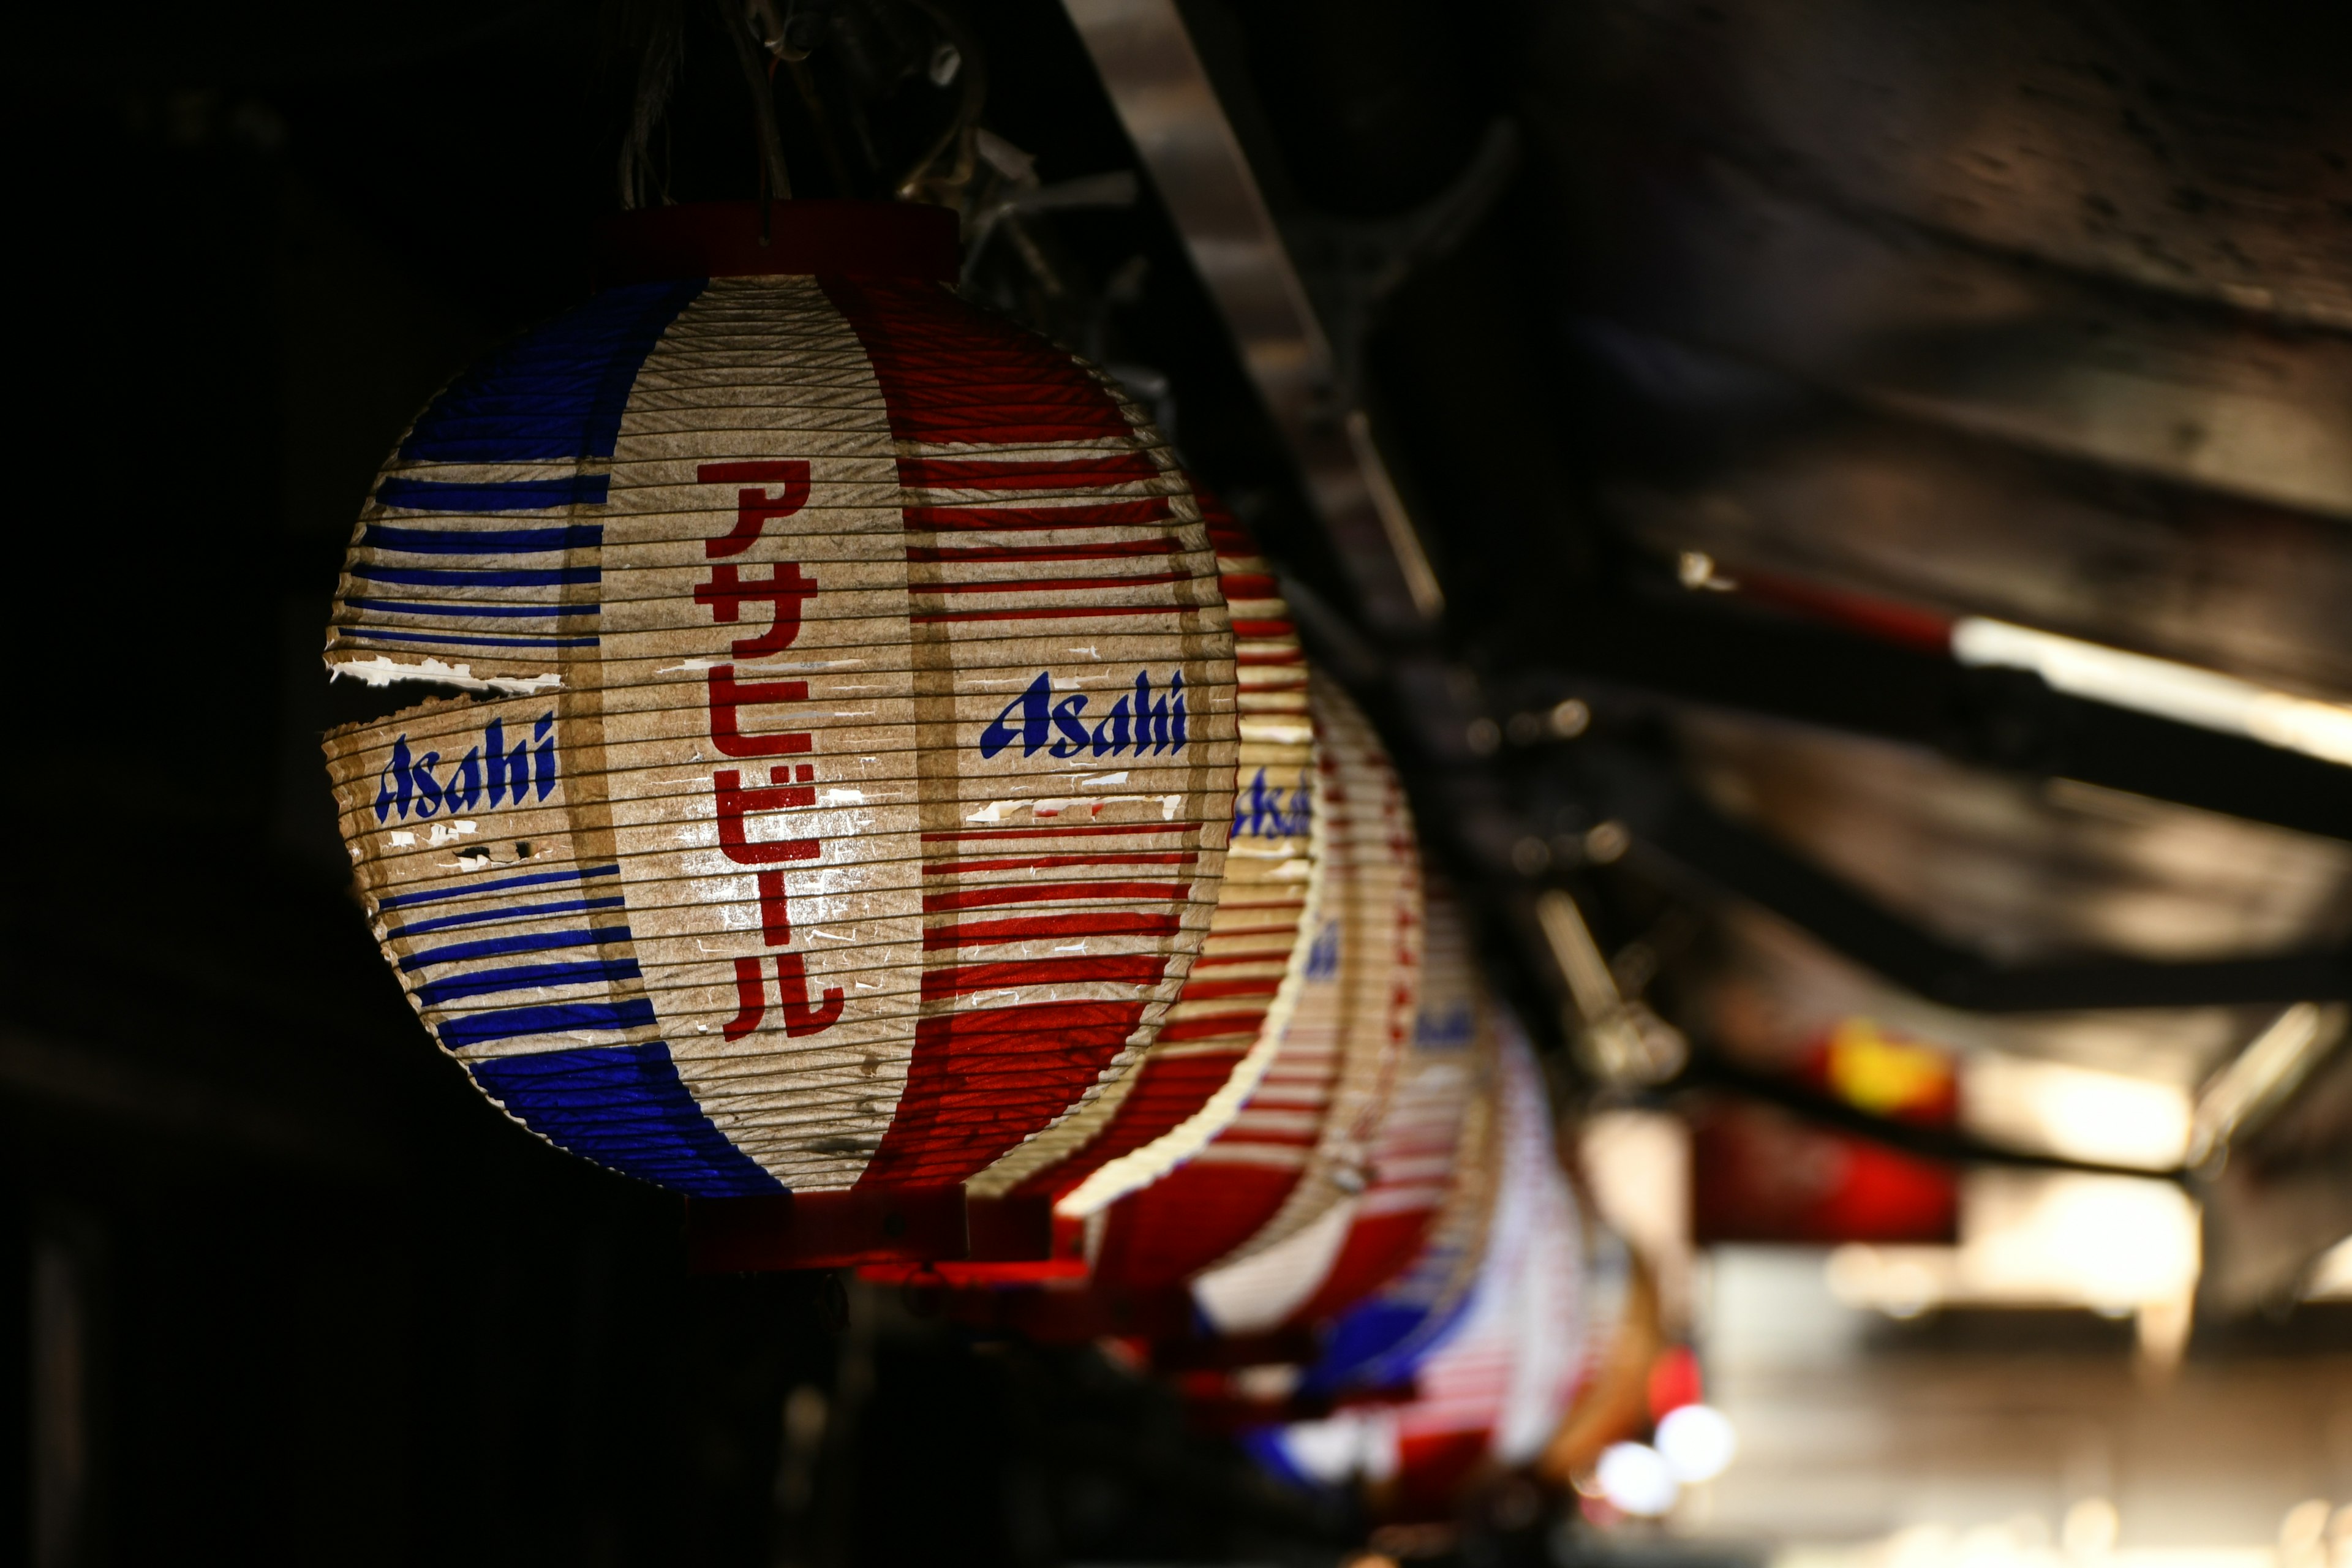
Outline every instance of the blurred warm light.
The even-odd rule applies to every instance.
[[[1679,1117],[1658,1111],[1611,1110],[1586,1117],[1579,1138],[1581,1163],[1601,1219],[1650,1265],[1657,1282],[1661,1316],[1670,1334],[1689,1324],[1692,1259],[1689,1128]]]
[[[1595,1468],[1595,1479],[1603,1499],[1626,1514],[1641,1518],[1657,1518],[1670,1510],[1679,1494],[1679,1485],[1661,1452],[1644,1444],[1626,1442],[1614,1444],[1603,1451]]]
[[[2352,1300],[2352,1238],[2347,1238],[2322,1255],[2311,1271],[2305,1288],[2305,1295],[2307,1300]]]
[[[1236,1394],[1244,1398],[1265,1401],[1280,1400],[1293,1394],[1299,1384],[1302,1369],[1294,1364],[1270,1363],[1234,1368],[1230,1374],[1230,1384]]]
[[[1986,1051],[1968,1058],[1962,1073],[1964,1116],[1973,1131],[2073,1159],[2165,1170],[2183,1161],[2190,1139],[2191,1110],[2189,1094],[2174,1085],[2060,1062]]]
[[[1979,617],[1965,617],[1953,626],[1951,643],[1954,657],[1966,665],[2030,668],[2059,691],[2225,733],[2236,734],[2338,763],[2352,764],[2352,707],[2292,696],[2223,674]]]
[[[2096,1558],[2112,1551],[2120,1534],[2120,1518],[2113,1502],[2104,1497],[2083,1497],[2069,1507],[2061,1523],[2060,1543],[2069,1556],[2076,1558]]]
[[[2193,1288],[2200,1267],[2198,1207],[2183,1191],[2168,1184],[2120,1177],[1998,1173],[2007,1180],[1973,1182],[1964,1203],[1964,1252],[1969,1280],[1984,1290],[2125,1306],[2176,1300]]]
[[[2046,1522],[2031,1515],[2006,1523],[1978,1525],[1963,1531],[1934,1524],[1911,1527],[1882,1540],[1860,1543],[1790,1545],[1769,1558],[1769,1568],[2279,1568],[2275,1554],[2269,1547],[2138,1547],[2116,1549],[2110,1544],[2084,1550],[2050,1544]]]
[[[2002,1171],[1972,1173],[1963,1188],[1961,1241],[1957,1247],[1849,1245],[1833,1250],[1826,1263],[1827,1286],[1841,1303],[1906,1318],[1942,1306],[2074,1306],[2124,1312],[2175,1309],[2192,1295],[2200,1264],[2198,1206],[2170,1184],[2124,1177]]]
[[[2279,1568],[2329,1568],[2326,1539],[2332,1509],[2326,1499],[2309,1499],[2288,1510],[2281,1522],[2278,1539]]]
[[[1687,1405],[1669,1412],[1658,1424],[1653,1443],[1675,1481],[1690,1486],[1714,1479],[1727,1468],[1738,1452],[1738,1438],[1730,1420],[1722,1412],[1706,1405]]]

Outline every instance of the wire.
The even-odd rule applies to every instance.
[[[928,0],[913,0],[958,52],[962,87],[955,117],[896,184],[894,194],[900,199],[918,199],[927,184],[960,193],[971,178],[976,162],[974,141],[980,117],[985,105],[987,84],[984,58],[968,33],[940,7]],[[929,173],[952,148],[957,152],[956,162],[947,174],[935,178]]]
[[[771,201],[792,199],[793,189],[776,121],[772,84],[759,57],[763,50],[754,38],[743,0],[715,0],[721,26],[734,49],[743,79],[753,102],[755,128],[762,172],[762,239],[766,238],[766,217]]]

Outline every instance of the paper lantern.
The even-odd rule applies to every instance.
[[[1371,1142],[1370,1186],[1336,1203],[1319,1219],[1275,1246],[1200,1277],[1192,1289],[1205,1319],[1222,1334],[1249,1334],[1325,1321],[1347,1310],[1411,1264],[1461,1179],[1483,1186],[1475,1145],[1485,1140],[1482,1103],[1494,1044],[1459,909],[1434,885],[1426,892],[1426,935],[1415,1022]]]
[[[1296,1005],[1231,1123],[1185,1164],[1108,1210],[1093,1262],[1097,1290],[1132,1294],[1177,1287],[1207,1268],[1252,1255],[1305,1229],[1370,1181],[1370,1142],[1412,1020],[1421,968],[1423,911],[1418,850],[1402,790],[1371,727],[1336,685],[1310,677],[1309,703],[1316,729],[1323,842],[1324,913],[1305,955]]]
[[[1224,858],[1237,756],[1232,632],[1192,488],[1139,411],[1091,366],[953,295],[953,217],[929,209],[806,203],[636,214],[616,237],[621,280],[453,381],[405,435],[365,506],[340,587],[325,659],[339,676],[449,682],[483,691],[335,733],[327,747],[346,840],[386,955],[436,1038],[510,1116],[565,1149],[695,1196],[935,1191],[1003,1180],[1099,1100],[1151,1041],[1207,934]]]
[[[1130,1073],[971,1186],[980,1195],[1034,1194],[1055,1203],[1055,1257],[1047,1262],[949,1262],[873,1266],[870,1274],[886,1281],[935,1276],[953,1285],[1001,1285],[1085,1278],[1084,1218],[1180,1165],[1230,1123],[1279,1039],[1305,980],[1307,934],[1314,928],[1324,898],[1307,670],[1295,626],[1253,538],[1212,493],[1195,487],[1236,637],[1240,753],[1225,872],[1202,950],[1156,1038]]]
[[[1405,1366],[1388,1357],[1384,1375],[1410,1373],[1414,1396],[1401,1404],[1343,1409],[1327,1420],[1295,1423],[1254,1433],[1248,1446],[1265,1465],[1289,1479],[1323,1486],[1360,1479],[1373,1484],[1391,1517],[1440,1517],[1449,1510],[1463,1483],[1488,1461],[1514,1467],[1533,1461],[1558,1428],[1587,1366],[1588,1320],[1583,1299],[1582,1228],[1576,1199],[1556,1156],[1549,1110],[1532,1055],[1505,1015],[1498,1086],[1502,1136],[1500,1184],[1479,1269],[1467,1298],[1440,1335],[1425,1340]]]
[[[1419,1252],[1399,1274],[1319,1329],[1320,1352],[1302,1372],[1297,1393],[1308,1401],[1378,1396],[1410,1388],[1416,1366],[1454,1330],[1468,1304],[1487,1255],[1487,1244],[1501,1184],[1501,1109],[1494,1050],[1485,1052],[1483,1088],[1470,1107],[1447,1200],[1425,1234]]]

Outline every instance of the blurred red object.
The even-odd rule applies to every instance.
[[[1958,1238],[1958,1182],[1952,1168],[1855,1136],[1811,1125],[1776,1107],[1719,1100],[1693,1116],[1694,1237],[1699,1243],[1951,1243]],[[1940,1047],[1888,1036],[1866,1018],[1844,1021],[1804,1055],[1794,1075],[1810,1088],[1875,1115],[1920,1126],[1950,1127],[1958,1120],[1958,1079],[1952,1055]]]
[[[1675,1345],[1664,1350],[1652,1365],[1647,1384],[1647,1403],[1652,1422],[1659,1421],[1674,1410],[1703,1402],[1702,1378],[1696,1356],[1688,1345]]]

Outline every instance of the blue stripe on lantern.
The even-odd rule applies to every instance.
[[[1376,1297],[1349,1310],[1326,1331],[1323,1354],[1303,1373],[1298,1387],[1305,1393],[1320,1395],[1336,1394],[1350,1388],[1394,1387],[1409,1382],[1421,1361],[1447,1340],[1478,1293],[1474,1288],[1444,1304],[1401,1301]]]
[[[655,1025],[656,1017],[650,1001],[639,996],[614,1003],[562,1003],[492,1010],[445,1021],[435,1026],[445,1047],[453,1050],[488,1043],[546,1034],[576,1031],[619,1031]]]
[[[625,901],[621,896],[600,899],[562,900],[541,904],[509,905],[415,921],[385,931],[386,940],[413,936],[459,926],[497,921],[536,919],[559,914],[624,906]]]
[[[407,568],[360,565],[352,568],[352,576],[363,580],[416,586],[481,587],[525,587],[594,584],[601,581],[600,567],[578,567],[513,569]]]
[[[381,900],[376,906],[379,912],[513,889],[618,875],[620,868],[618,863],[514,876],[448,889],[393,895]]]
[[[487,1058],[467,1064],[480,1087],[518,1120],[560,1146],[625,1173],[699,1197],[740,1196],[782,1191],[782,1184],[733,1145],[697,1105],[679,1078],[665,1042],[586,1048]]]
[[[487,464],[612,457],[626,400],[642,364],[669,324],[703,290],[704,279],[606,289],[586,303],[513,342],[461,375],[433,400],[402,445],[400,456],[410,461]]]
[[[543,529],[495,531],[392,527],[377,524],[364,529],[361,547],[412,553],[484,555],[551,552],[601,545],[604,531],[602,524],[578,524]]]
[[[398,968],[404,973],[428,967],[484,957],[588,945],[602,945],[631,940],[631,931],[624,925],[563,931],[528,933],[444,945],[412,954],[402,961]]]
[[[413,994],[419,1005],[434,1006],[472,996],[641,978],[638,963],[626,959],[513,966],[507,968],[474,971],[418,985]]]
[[[605,505],[611,482],[609,474],[574,474],[553,479],[499,481],[455,481],[395,477],[383,479],[375,492],[375,500],[386,507],[437,513],[495,513],[558,509],[576,505]]]
[[[425,514],[516,514],[606,505],[611,475],[576,470],[614,455],[622,417],[637,375],[667,328],[706,287],[703,279],[614,288],[512,342],[461,375],[430,403],[399,449],[395,473],[381,480],[374,498],[383,507]],[[501,636],[385,629],[373,622],[388,616],[556,618],[597,613],[597,606],[530,602],[557,597],[551,590],[601,581],[596,569],[499,570],[500,558],[599,547],[603,531],[594,525],[481,531],[375,524],[364,531],[352,575],[360,582],[417,588],[447,587],[489,592],[489,603],[447,605],[356,597],[342,604],[359,618],[341,626],[338,637],[364,643],[480,651],[593,648],[602,645],[595,636]],[[394,567],[379,563],[383,553],[453,556],[447,570]],[[515,465],[548,465],[509,479],[488,477]]]
[[[503,618],[546,617],[600,614],[601,605],[496,605],[465,602],[427,603],[351,598],[344,601],[346,606],[354,609],[426,616]]]
[[[495,637],[384,631],[362,626],[349,628],[349,635],[356,639],[491,647],[566,647],[600,646],[601,639],[595,637]]]

